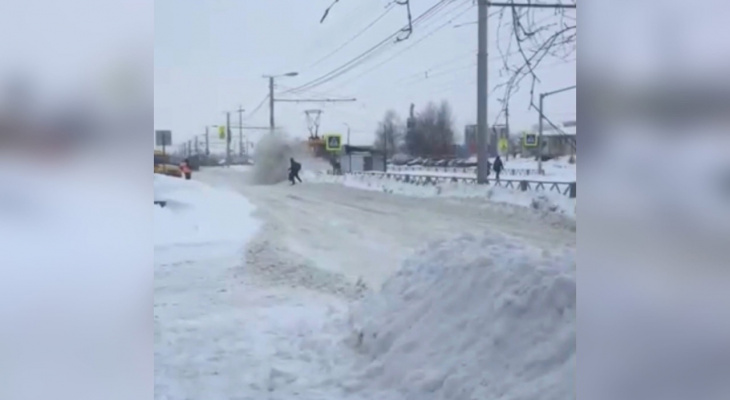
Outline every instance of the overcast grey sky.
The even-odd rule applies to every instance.
[[[203,132],[205,125],[222,123],[225,119],[224,111],[243,107],[249,111],[254,110],[268,93],[267,81],[262,75],[298,71],[299,77],[277,79],[277,92],[306,83],[344,64],[390,35],[406,23],[405,7],[395,7],[362,35],[319,64],[313,64],[336,49],[384,13],[388,0],[340,0],[322,25],[318,22],[331,0],[207,0],[155,0],[155,129],[173,129],[174,141],[179,143]],[[449,100],[454,110],[457,131],[460,135],[465,125],[476,121],[476,23],[455,29],[450,25],[476,21],[478,11],[471,0],[456,0],[416,28],[411,38],[381,52],[346,73],[308,93],[293,95],[281,94],[281,98],[316,98],[325,93],[331,96],[356,97],[356,103],[324,104],[276,103],[276,123],[292,136],[307,137],[304,109],[319,108],[323,110],[320,133],[345,133],[345,122],[351,125],[353,143],[368,144],[372,142],[374,129],[387,109],[393,108],[404,118],[412,101],[418,110],[429,101]],[[547,60],[540,72],[542,81],[536,91],[548,91],[575,84],[575,62],[563,63],[558,60]],[[510,111],[513,130],[528,128],[537,122],[537,112],[528,110],[529,94],[525,87],[511,102]],[[545,108],[556,121],[575,118],[575,91],[551,97]],[[490,34],[490,88],[501,82],[495,19]],[[246,125],[268,125],[268,103],[252,115],[247,114]],[[439,0],[412,0],[413,15],[419,15]],[[489,119],[491,124],[501,108],[498,92],[489,102]],[[443,29],[435,30],[450,20],[454,21]],[[424,78],[427,70],[431,77]]]

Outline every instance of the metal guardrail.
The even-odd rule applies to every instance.
[[[389,166],[390,169],[394,171],[413,171],[436,172],[470,173],[476,174],[476,167],[435,167],[413,166]],[[504,168],[501,173],[502,175],[521,176],[540,175],[544,175],[544,171],[540,172],[537,168]]]
[[[576,182],[541,181],[510,179],[488,179],[487,185],[523,191],[548,192],[556,192],[571,198],[576,198],[577,194]],[[351,175],[360,177],[369,176],[374,176],[383,179],[389,179],[400,182],[422,186],[433,185],[450,182],[459,182],[468,184],[477,185],[477,177],[451,176],[424,174],[415,175],[374,171],[349,173]]]

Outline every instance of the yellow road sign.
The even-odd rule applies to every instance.
[[[501,138],[498,143],[499,151],[503,153],[506,153],[509,149],[509,143],[507,139],[505,138]]]
[[[225,139],[226,135],[225,128],[224,126],[219,126],[219,138],[221,139]]]
[[[338,134],[329,134],[324,136],[325,146],[327,151],[337,151],[341,150],[342,146],[342,135]]]

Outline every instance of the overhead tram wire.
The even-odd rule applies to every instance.
[[[470,4],[468,8],[459,13],[446,22],[438,26],[433,30],[428,33],[399,52],[394,54],[387,59],[358,75],[338,86],[337,89],[353,82],[372,72],[401,55],[408,51],[450,24],[457,18],[472,10],[474,5]],[[492,15],[496,15],[496,12],[491,14]]]
[[[419,71],[419,72],[402,77],[403,80],[407,80],[415,78],[422,78],[425,73],[430,72],[434,70],[439,69],[444,66],[452,64],[459,61],[464,57],[468,56],[472,56],[476,57],[476,50],[470,50],[470,51],[454,57],[450,57],[449,60],[433,65],[425,70]],[[554,18],[554,16],[548,16],[536,22],[536,24],[541,24],[549,19]],[[512,51],[503,55],[508,56],[519,54],[519,51]],[[498,10],[492,13],[487,17],[491,17],[499,13],[503,10]],[[493,45],[499,47],[498,42]],[[477,22],[472,22],[475,24]]]
[[[310,94],[317,97],[336,99],[347,99],[355,96],[336,95],[330,92],[310,90],[307,90],[306,93]],[[295,88],[283,85],[277,85],[285,90],[290,90]],[[292,95],[301,97],[306,95],[305,94],[290,93]]]
[[[370,29],[378,22],[391,12],[395,8],[395,3],[391,1],[386,7],[385,11],[374,20],[361,30],[338,47],[329,53],[308,66],[307,66],[301,70],[308,70],[318,65],[340,51]]]
[[[332,80],[351,70],[374,55],[375,53],[395,44],[395,39],[409,26],[405,25],[378,43],[359,55],[337,68],[313,80],[283,93],[299,92],[314,88]],[[431,7],[419,16],[413,22],[414,26],[418,23],[431,17],[439,12],[446,6],[455,0],[441,0]]]
[[[383,50],[388,47],[395,45],[397,37],[408,27],[404,26],[377,44],[341,66],[314,80],[284,93],[289,93],[295,91],[301,92],[321,85],[349,71],[373,56],[378,52]],[[414,20],[413,23],[415,25],[422,21],[427,19],[455,0],[440,0],[438,3],[430,8]]]

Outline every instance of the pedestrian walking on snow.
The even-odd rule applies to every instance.
[[[496,179],[498,182],[500,178],[500,174],[504,167],[503,163],[500,157],[501,156],[497,156],[494,162],[493,167],[494,170],[496,175]]]

